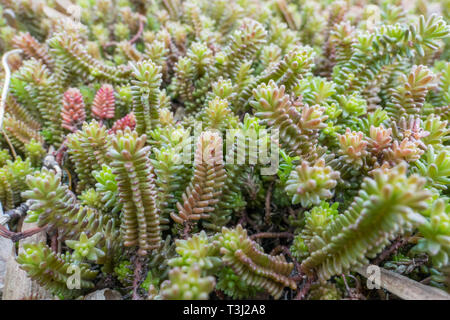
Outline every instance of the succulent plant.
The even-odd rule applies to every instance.
[[[0,203],[9,226],[0,228],[0,235],[17,241],[39,231],[48,236],[48,242],[29,244],[19,251],[18,264],[32,279],[60,298],[77,298],[105,285],[122,292],[124,299],[199,299],[296,298],[310,299],[375,298],[353,272],[369,263],[399,272],[413,280],[448,289],[449,248],[448,211],[450,160],[450,29],[447,0],[330,1],[326,0],[277,1],[175,0],[154,1],[122,0],[73,0],[69,9],[65,1],[3,0],[0,5],[0,53],[10,55],[0,73],[2,87],[9,87],[0,112]],[[71,291],[65,285],[75,265],[81,269],[81,288]],[[26,222],[37,223],[36,229],[21,230],[23,216]]]
[[[74,260],[81,260],[85,258],[88,260],[95,261],[104,256],[105,254],[103,251],[95,247],[103,236],[99,233],[97,233],[90,238],[88,238],[86,234],[82,232],[78,241],[74,240],[66,240],[66,245],[70,248],[74,250],[73,255]]]

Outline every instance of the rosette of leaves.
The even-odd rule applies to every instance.
[[[114,118],[115,114],[115,103],[114,90],[112,86],[105,83],[97,92],[93,101],[91,111],[94,117],[100,120],[100,121],[109,119]]]
[[[233,101],[236,97],[236,90],[231,80],[229,79],[224,79],[223,77],[219,77],[218,80],[213,83],[212,82],[211,92],[208,93],[205,103],[208,102],[217,97],[221,99],[227,100],[229,102]],[[231,108],[234,106],[230,106]]]
[[[209,274],[219,267],[221,265],[221,261],[219,257],[219,249],[216,243],[210,237],[209,238],[204,230],[185,240],[179,239],[175,240],[176,248],[175,249],[179,256],[168,261],[168,264],[173,267],[181,267],[184,271],[186,266],[188,268],[196,263],[205,274]]]
[[[185,271],[178,267],[171,269],[169,273],[169,279],[163,282],[161,286],[160,294],[163,300],[207,300],[211,291],[214,289],[215,283],[215,278],[212,276],[202,276],[201,270],[198,265],[194,264]]]
[[[27,159],[29,159],[33,167],[38,168],[40,165],[46,153],[46,151],[43,146],[42,142],[38,141],[34,139],[31,139],[29,143],[25,144],[24,149],[25,147],[25,154]]]
[[[176,245],[169,234],[162,243],[158,249],[152,251],[149,257],[148,266],[152,284],[155,288],[159,288],[161,283],[168,278],[169,272],[171,268],[168,263],[170,261],[176,257]]]
[[[82,204],[96,209],[100,211],[103,207],[100,194],[93,188],[89,188],[91,189],[84,190],[78,197],[78,198]]]
[[[4,126],[3,131],[10,141],[13,147],[17,149],[25,154],[27,153],[26,146],[28,144],[33,140],[38,142],[42,144],[44,140],[43,136],[39,132],[38,130],[31,127],[25,122],[6,113],[3,124]]]
[[[346,272],[355,267],[369,263],[368,259],[376,256],[391,240],[416,226],[425,223],[424,218],[416,212],[422,210],[427,206],[425,202],[430,196],[430,192],[424,189],[425,179],[417,175],[406,176],[406,164],[403,163],[391,169],[383,168],[378,169],[373,172],[373,178],[366,178],[362,184],[360,192],[348,210],[342,214],[335,217],[331,223],[327,225],[321,235],[314,236],[308,247],[314,249],[302,264],[302,270],[310,274],[314,268],[321,281],[325,281],[334,275]]]
[[[224,264],[229,267],[250,286],[261,288],[265,290],[277,299],[281,296],[282,292],[285,287],[289,287],[296,290],[296,283],[288,277],[293,269],[293,263],[287,263],[283,255],[275,256],[271,256],[264,253],[262,247],[248,237],[247,232],[240,224],[235,229],[222,228],[222,234],[218,236],[221,257]]]
[[[46,66],[34,59],[30,59],[25,61],[21,68],[14,74],[11,83],[11,87],[19,101],[28,106],[27,111],[37,118],[45,127],[45,133],[42,132],[48,142],[58,145],[62,142],[62,132],[60,111],[61,109],[61,88],[62,86]],[[37,108],[30,108],[33,104]]]
[[[389,125],[389,117],[387,113],[383,108],[379,107],[376,108],[376,109],[367,113],[367,116],[357,118],[357,128],[355,126],[355,130],[357,129],[361,131],[367,135],[370,133],[370,129],[372,126],[375,127],[388,127]]]
[[[336,170],[339,170],[341,174],[341,178],[347,180],[351,178],[351,177],[360,176],[361,171],[367,170],[371,167],[368,164],[368,157],[369,157],[367,137],[360,131],[356,132],[349,129],[351,128],[346,128],[345,134],[337,134],[338,142],[337,157],[327,163]]]
[[[36,281],[48,290],[53,294],[65,299],[74,298],[80,295],[88,289],[94,288],[93,280],[96,278],[98,271],[91,270],[88,264],[73,261],[70,255],[66,254],[56,254],[46,245],[41,243],[39,244],[25,244],[22,252],[18,255],[17,260],[21,269],[25,270],[30,278]],[[80,276],[80,289],[68,289],[69,278],[73,273],[74,268],[78,268]]]
[[[38,117],[37,110],[31,110],[20,103],[16,99],[12,94],[7,97],[5,108],[6,116],[13,118],[23,124],[23,128],[27,128],[28,135],[33,135],[40,136],[36,133],[41,129],[41,124]],[[13,82],[20,83],[20,89],[27,90],[23,87],[27,84],[15,78],[10,80]],[[26,99],[29,92],[21,92],[20,95]],[[12,87],[11,89],[13,90],[18,87]],[[41,136],[39,140],[44,140]],[[28,100],[25,101],[29,102]]]
[[[392,138],[391,136],[392,132],[391,128],[387,129],[382,126],[376,127],[372,125],[370,127],[368,141],[368,148],[373,156],[378,157],[388,148],[391,146]]]
[[[430,114],[423,122],[423,129],[430,134],[426,135],[428,136],[422,137],[422,140],[426,146],[431,145],[436,149],[440,149],[450,138],[450,129],[448,125],[448,120],[444,120],[434,114]]]
[[[292,255],[297,261],[301,261],[306,258],[309,254],[308,248],[302,236],[303,235],[298,235],[296,236],[295,236],[292,244],[290,248],[289,249]]]
[[[289,97],[285,92],[285,86],[278,87],[272,79],[268,84],[262,84],[256,88],[253,92],[254,101],[249,102],[255,110],[255,116],[261,119],[264,124],[268,127],[279,130],[280,138],[283,147],[290,153],[294,153],[307,159],[314,159],[316,149],[318,145],[318,130],[326,126],[324,122],[327,118],[324,114],[324,108],[317,106],[311,107],[307,105],[301,105],[298,109],[294,106]]]
[[[435,50],[440,47],[440,40],[446,38],[450,32],[450,28],[442,18],[434,14],[429,16],[426,21],[423,15],[419,17],[418,21],[412,24],[400,23],[392,25],[386,24],[381,26],[374,32],[361,32],[356,36],[352,45],[352,50],[350,55],[336,65],[333,70],[333,80],[337,84],[336,88],[338,93],[349,93],[355,91],[363,91],[369,82],[374,79],[383,67],[390,65],[398,61],[401,62],[413,56],[424,56],[426,50]]]
[[[47,47],[43,45],[35,38],[28,32],[22,32],[15,36],[12,40],[15,47],[22,49],[27,58],[34,58],[38,60],[44,64],[51,70],[54,64],[53,60],[49,55]]]
[[[96,262],[100,258],[105,256],[105,253],[100,249],[96,247],[96,246],[102,238],[102,233],[95,233],[92,237],[88,238],[88,236],[83,231],[80,235],[79,240],[66,240],[65,242],[68,247],[74,250],[72,254],[73,259],[77,261],[82,261],[85,259]]]
[[[344,95],[336,95],[335,98],[339,106],[342,110],[342,118],[347,119],[348,123],[352,120],[356,119],[367,112],[367,104],[365,99],[364,99],[356,93],[352,93],[354,94],[348,96]]]
[[[103,164],[100,171],[93,171],[93,175],[97,182],[95,185],[96,191],[100,196],[100,200],[104,207],[105,211],[110,211],[113,215],[118,215],[123,206],[119,200],[117,183],[116,176],[108,165]]]
[[[412,116],[402,117],[397,121],[391,121],[392,134],[395,139],[399,142],[406,140],[418,144],[416,145],[421,149],[425,151],[426,147],[423,141],[429,134],[429,132],[425,131],[423,127],[423,122],[419,117],[410,115]]]
[[[145,255],[151,250],[158,248],[160,244],[161,238],[159,219],[159,213],[156,202],[156,194],[153,170],[150,161],[150,146],[145,146],[146,140],[146,135],[139,136],[138,133],[127,128],[124,132],[119,131],[113,139],[107,156],[112,160],[110,164],[113,173],[115,174],[119,193],[119,198],[122,205],[121,231],[124,241],[125,247],[135,246],[139,246],[138,254]]]
[[[3,52],[19,47],[23,53],[10,55],[8,61],[12,76],[6,101],[0,152],[0,199],[5,210],[31,205],[27,217],[63,243],[66,239],[72,248],[63,245],[67,261],[83,263],[95,247],[106,254],[94,260],[103,274],[91,282],[101,286],[116,266],[125,291],[134,283],[135,249],[124,253],[120,231],[115,224],[120,220],[127,245],[135,243],[146,257],[142,271],[145,281],[140,285],[151,298],[208,297],[212,284],[205,276],[217,276],[217,288],[232,298],[249,298],[265,291],[277,295],[286,282],[287,274],[273,271],[263,249],[250,241],[255,253],[246,247],[247,240],[232,241],[236,245],[225,253],[210,245],[219,241],[222,226],[233,227],[240,218],[250,231],[274,231],[260,218],[265,199],[271,210],[272,222],[283,230],[286,222],[296,231],[290,249],[309,277],[316,272],[323,283],[312,285],[308,299],[341,297],[334,284],[322,281],[367,263],[395,237],[405,240],[403,232],[416,232],[409,242],[419,241],[410,258],[404,257],[407,247],[384,265],[417,280],[443,288],[448,279],[448,148],[450,133],[450,85],[448,0],[438,3],[419,0],[408,13],[401,1],[373,3],[366,1],[277,1],[175,0],[153,1],[76,1],[81,7],[81,23],[47,18],[47,8],[32,6],[32,0],[3,1],[0,10],[0,47]],[[190,151],[196,141],[187,138],[200,119],[209,130],[243,129],[247,143],[254,128],[258,134],[264,126],[280,133],[280,138],[263,136],[242,148],[251,160],[243,165],[219,162],[219,152],[207,156],[214,164],[179,163],[207,150]],[[283,149],[277,176],[264,176],[261,146],[279,146]],[[50,260],[42,256],[32,269],[51,286],[61,287],[64,277],[45,264]],[[126,139],[118,151],[110,143],[129,128],[150,138],[134,150],[132,139]],[[162,232],[172,227],[185,239],[175,242],[168,238],[157,247],[156,235],[157,223]],[[48,149],[61,167],[61,175],[44,169],[32,175],[33,168],[54,167],[49,157],[42,160]],[[93,118],[103,124],[88,134],[79,126]],[[425,188],[435,194],[424,211]],[[76,136],[76,143],[64,142],[64,130]],[[265,250],[284,242],[261,240]],[[238,143],[233,143],[230,150],[242,160]],[[170,279],[168,261],[176,261],[174,276]],[[105,156],[107,150],[117,152],[117,160]],[[211,231],[211,238],[197,232],[203,229]],[[399,168],[405,162],[411,165],[407,171]],[[197,276],[190,268],[200,264]],[[138,241],[151,244],[143,250]],[[339,289],[343,288],[342,280],[335,278]],[[104,167],[110,160],[118,166]],[[159,285],[167,279],[164,291]],[[344,209],[338,214],[337,203]],[[52,0],[47,7],[56,8]]]
[[[135,65],[132,65],[133,69],[133,75],[135,79],[131,80],[131,93],[133,101],[133,113],[136,119],[136,131],[140,134],[146,134],[150,137],[150,132],[155,126],[158,120],[159,98],[158,100],[159,89],[161,82],[161,68],[149,60],[147,61],[139,62]]]
[[[263,292],[263,289],[250,285],[241,277],[234,272],[232,268],[228,267],[224,267],[217,273],[218,280],[216,286],[216,288],[224,292],[228,296],[234,299],[247,299],[251,298],[255,296],[259,293]]]
[[[233,128],[237,128],[238,120],[229,107],[229,103],[227,100],[216,97],[210,101],[209,101],[208,105],[204,110],[199,116],[200,121],[202,121],[206,129],[213,130],[217,130],[224,133],[226,129]]]
[[[431,256],[433,266],[440,267],[448,265],[450,260],[450,209],[449,198],[438,199],[426,210],[422,213],[426,218],[426,222],[420,225],[418,229],[423,238],[419,239],[418,244],[413,248],[413,252],[424,252]]]
[[[59,240],[78,238],[81,232],[85,232],[89,237],[98,232],[104,232],[104,228],[113,222],[107,217],[102,215],[95,209],[88,207],[82,206],[78,203],[74,194],[69,190],[68,186],[61,183],[61,174],[54,171],[44,168],[26,177],[26,184],[29,190],[22,192],[22,197],[33,200],[27,215],[27,222],[37,222],[39,227],[46,227],[52,231],[57,230]]]
[[[2,167],[6,164],[8,160],[12,160],[11,156],[10,155],[8,150],[4,149],[0,149],[0,167]]]
[[[309,104],[307,105],[323,104],[331,101],[330,97],[332,97],[336,92],[334,88],[335,84],[331,81],[328,81],[321,77],[310,77],[306,78],[302,78],[292,90],[296,96],[302,96],[303,102]],[[345,110],[350,113],[357,108],[347,108],[340,106]]]
[[[280,87],[284,86],[287,92],[294,90],[301,79],[311,75],[311,70],[314,65],[314,53],[311,47],[298,45],[291,48],[278,63],[269,68],[267,68],[258,76],[249,80],[247,84],[241,89],[237,99],[238,103],[243,105],[243,109],[249,103],[249,99],[252,95],[254,89],[263,84],[272,81],[276,82]]]
[[[15,161],[7,160],[5,165],[0,168],[0,200],[5,211],[12,209],[22,201],[21,192],[27,189],[25,181],[28,174],[30,174],[34,171],[28,158],[24,162],[19,156]]]
[[[280,149],[280,156],[281,156],[277,172],[278,179],[276,182],[273,193],[274,195],[274,201],[276,201],[277,205],[284,207],[291,205],[292,199],[285,191],[286,186],[286,182],[288,181],[291,174],[299,163],[300,157],[296,156],[292,157],[286,154],[286,152],[282,149]]]
[[[244,180],[245,171],[247,170],[247,163],[251,165],[256,164],[264,157],[269,161],[267,154],[263,150],[267,150],[270,148],[269,143],[270,136],[263,134],[265,127],[260,125],[258,119],[250,116],[246,114],[238,129],[234,128],[227,131],[226,136],[227,145],[226,146],[226,162],[225,166],[226,174],[226,178],[221,197],[209,219],[202,223],[205,228],[215,231],[220,231],[222,227],[227,225],[233,217],[233,215],[246,207],[247,203],[242,189],[245,185]]]
[[[340,203],[336,202],[331,205],[328,202],[322,201],[319,206],[315,206],[309,211],[304,214],[305,220],[305,224],[303,229],[301,233],[301,237],[308,246],[315,235],[321,236],[329,224],[337,217],[339,213],[337,209]],[[313,250],[315,248],[310,248]]]
[[[169,217],[171,212],[175,209],[176,203],[180,200],[184,189],[189,181],[189,173],[190,169],[185,163],[184,155],[185,147],[190,148],[191,140],[187,130],[179,127],[171,127],[160,130],[152,131],[154,142],[153,144],[158,146],[153,148],[153,158],[151,160],[156,176],[156,184],[158,188],[158,198],[159,208],[161,212],[160,217],[162,231],[168,229],[170,221]]]
[[[333,190],[336,186],[339,178],[339,172],[333,170],[330,166],[326,166],[324,158],[321,158],[312,165],[305,161],[304,161],[293,170],[292,170],[286,183],[286,187],[285,189],[288,195],[292,197],[292,204],[296,204],[300,203],[304,207],[308,207],[312,205],[318,205],[322,199],[330,199],[333,195]]]
[[[96,181],[91,173],[95,170],[101,170],[101,165],[107,163],[106,155],[110,142],[106,128],[106,127],[94,120],[89,123],[84,122],[82,129],[67,136],[67,141],[68,153],[75,167],[75,170],[79,179],[77,186],[77,191],[80,192],[89,187],[93,187]]]
[[[395,164],[403,161],[407,161],[409,163],[414,162],[420,159],[420,158],[424,152],[421,148],[421,141],[413,139],[404,139],[400,142],[394,140],[391,147],[385,150],[384,151],[386,159],[392,164]]]
[[[133,113],[129,113],[122,118],[115,121],[113,125],[109,131],[107,132],[111,133],[115,133],[120,130],[123,131],[128,127],[130,130],[134,130],[136,125],[136,119]]]
[[[262,46],[265,42],[267,33],[263,26],[258,22],[249,18],[245,18],[237,29],[231,34],[229,44],[224,48],[223,53],[220,58],[215,57],[218,70],[218,74],[222,75],[223,77],[233,79],[237,74],[242,61],[252,59],[255,54]]]
[[[434,88],[433,80],[434,76],[430,70],[425,66],[420,65],[418,66],[414,66],[408,76],[402,75],[400,83],[397,87],[392,90],[391,97],[391,101],[388,102],[386,109],[388,111],[389,115],[398,119],[403,116],[419,114],[421,113],[425,98],[429,90]]]
[[[123,66],[114,66],[108,65],[102,61],[97,59],[90,55],[78,37],[68,33],[57,32],[46,42],[50,48],[50,55],[53,57],[57,70],[63,75],[61,81],[69,81],[74,79],[86,79],[91,81],[95,79],[97,80],[120,84],[127,82],[131,71]]]
[[[193,42],[187,51],[186,56],[179,58],[174,67],[175,73],[170,88],[178,99],[183,102],[186,108],[190,112],[196,112],[204,102],[210,89],[214,74],[218,71],[214,66],[214,59],[212,50],[204,42]]]
[[[82,95],[79,89],[75,88],[69,88],[63,95],[63,104],[61,112],[62,124],[63,128],[73,132],[77,131],[78,129],[86,119],[85,106]]]
[[[427,178],[427,184],[432,187],[442,190],[446,190],[448,185],[450,184],[450,148],[445,148],[441,150],[435,150],[433,146],[429,145],[425,154],[420,160],[415,162],[416,169],[422,176]]]
[[[219,202],[226,176],[226,172],[224,168],[222,139],[217,132],[205,131],[199,136],[196,147],[194,162],[194,173],[191,181],[185,192],[182,196],[182,202],[177,203],[178,214],[173,212],[169,215],[176,223],[183,224],[189,221],[204,219],[208,219],[210,215],[214,210],[214,206]]]

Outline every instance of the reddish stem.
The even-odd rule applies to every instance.
[[[139,27],[138,31],[129,42],[131,44],[135,43],[142,35],[144,27],[144,21],[142,17],[141,18],[139,22]]]
[[[57,253],[58,251],[58,236],[56,231],[52,236],[51,239],[51,248],[54,253]]]
[[[62,161],[64,154],[67,150],[67,137],[63,142],[60,147],[55,153],[55,159],[59,166],[63,165],[62,164]]]
[[[408,243],[409,237],[405,237],[407,238],[399,238],[395,240],[393,244],[382,252],[372,263],[376,265],[378,265],[389,257],[400,248]]]
[[[250,239],[254,240],[260,238],[293,238],[294,236],[292,233],[288,232],[278,232],[280,233],[272,232],[259,232],[261,233],[257,233],[250,236]]]
[[[45,230],[45,226],[44,228],[38,228],[40,227],[33,228],[20,232],[12,232],[2,225],[0,225],[0,236],[2,236],[9,239],[14,242],[16,242],[23,239],[31,236]]]
[[[132,299],[135,300],[140,300],[142,299],[138,292],[139,284],[141,283],[142,269],[142,257],[137,256],[135,262],[134,278],[133,283],[133,290]]]

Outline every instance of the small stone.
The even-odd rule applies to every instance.
[[[84,300],[122,300],[122,296],[121,295],[118,291],[110,289],[106,289],[98,290],[89,294],[84,297]]]
[[[11,256],[12,252],[12,248],[13,244],[11,240],[6,238],[0,237],[0,292],[2,292],[4,287],[4,283],[6,271],[6,263],[9,257]]]

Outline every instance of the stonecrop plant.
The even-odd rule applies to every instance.
[[[0,106],[0,207],[9,218],[9,228],[0,224],[0,235],[19,243],[17,265],[56,299],[78,299],[107,286],[125,299],[285,299],[384,299],[386,295],[367,287],[362,269],[374,265],[450,293],[450,9],[450,1],[347,0],[72,0],[70,9],[56,1],[0,0],[0,51],[5,57],[0,84],[6,95]],[[43,241],[21,245],[21,240],[40,231]],[[78,268],[78,287],[71,285],[73,269]],[[23,220],[36,229],[21,230]]]

